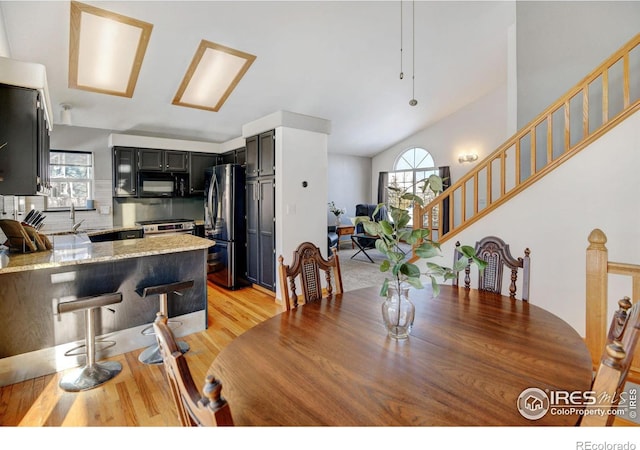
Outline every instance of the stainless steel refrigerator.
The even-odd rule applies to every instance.
[[[207,278],[214,283],[230,289],[235,289],[248,285],[246,278],[246,251],[245,184],[245,169],[239,164],[225,164],[211,167],[205,170],[205,237],[215,241],[215,245],[209,248],[207,260]]]

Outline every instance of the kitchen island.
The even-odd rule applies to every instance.
[[[142,287],[194,279],[194,286],[180,295],[170,294],[168,304],[169,317],[179,317],[180,327],[175,329],[176,336],[181,336],[206,329],[207,319],[206,254],[213,241],[190,235],[176,235],[92,243],[86,234],[55,236],[53,250],[21,254],[0,250],[0,386],[9,384],[84,364],[84,356],[65,357],[64,352],[84,342],[84,315],[80,313],[58,315],[56,310],[59,303],[82,297],[120,291],[124,299],[121,303],[96,311],[96,336],[116,343],[102,352],[101,345],[97,343],[98,359],[120,354],[153,344],[156,337],[140,334],[154,319],[159,307],[158,296],[143,298],[138,293]]]

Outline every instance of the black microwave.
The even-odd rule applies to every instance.
[[[187,174],[176,174],[161,172],[138,172],[138,197],[182,197],[186,195],[187,181]]]

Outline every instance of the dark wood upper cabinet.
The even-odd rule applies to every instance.
[[[164,150],[164,170],[170,172],[188,172],[188,152],[180,151]]]
[[[246,174],[247,178],[258,177],[258,136],[253,136],[246,139]]]
[[[138,170],[143,171],[164,171],[163,162],[163,150],[153,149],[139,149],[137,158],[138,164]]]
[[[188,152],[184,151],[152,149],[138,149],[138,170],[143,171],[174,172],[188,172]]]
[[[114,147],[113,153],[114,185],[114,197],[135,197],[137,194],[136,189],[137,181],[136,177],[137,157],[138,153],[137,149],[128,147]]]
[[[27,195],[46,194],[50,193],[49,172],[49,130],[39,92],[38,90],[0,84],[0,195]]]
[[[205,169],[219,163],[220,155],[211,153],[190,152],[189,155],[190,160],[189,163],[189,195],[195,196],[200,195],[204,195],[205,187]]]
[[[255,136],[250,137],[246,139],[246,147],[245,151],[246,161],[246,172],[247,178],[256,177],[271,176],[275,175],[275,144],[274,146],[275,133],[274,129]]]

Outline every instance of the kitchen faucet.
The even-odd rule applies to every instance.
[[[72,222],[72,232],[76,233],[81,224],[84,222],[84,219],[80,220],[77,224],[76,222],[75,213],[75,206],[72,202],[70,209],[70,218]]]

